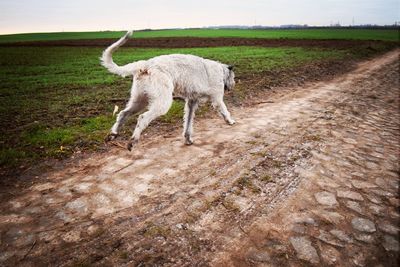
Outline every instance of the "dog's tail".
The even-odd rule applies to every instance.
[[[111,73],[119,75],[123,77],[130,76],[132,76],[134,71],[132,68],[132,64],[130,64],[123,66],[119,66],[113,61],[112,56],[113,52],[114,52],[121,46],[126,43],[130,36],[132,35],[133,31],[128,31],[125,35],[106,49],[103,53],[101,58],[100,59],[103,66],[108,69]]]

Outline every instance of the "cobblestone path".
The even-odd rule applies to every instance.
[[[156,137],[139,145],[133,153],[115,149],[108,155],[98,155],[57,172],[43,174],[44,182],[36,183],[26,190],[11,192],[0,205],[0,266],[266,266],[396,266],[399,255],[399,153],[400,149],[399,72],[399,51],[395,51],[363,63],[354,71],[329,82],[312,84],[281,96],[277,95],[267,103],[232,111],[238,123],[232,127],[223,124],[221,118],[196,121],[195,146],[184,147],[178,133]]]
[[[317,110],[322,103],[326,110],[326,115],[311,125],[309,130],[315,133],[321,142],[316,149],[311,150],[310,168],[298,170],[301,182],[295,193],[270,215],[266,214],[249,227],[245,238],[232,242],[236,245],[240,243],[241,247],[223,255],[215,261],[216,265],[249,266],[275,266],[329,265],[336,266],[398,266],[399,254],[399,175],[400,127],[399,104],[400,89],[399,78],[399,60],[386,65],[371,69],[367,72],[356,73],[356,78],[350,83],[345,80],[331,88],[329,93],[315,99]]]

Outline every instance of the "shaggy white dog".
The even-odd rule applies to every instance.
[[[128,145],[128,149],[131,150],[134,143],[138,141],[143,130],[148,126],[150,122],[158,117],[167,113],[173,101],[173,94],[184,98],[186,101],[184,113],[184,130],[185,144],[189,145],[193,143],[192,137],[193,127],[193,119],[200,99],[205,98],[211,101],[212,105],[218,109],[227,123],[231,125],[235,123],[226,107],[223,101],[224,90],[231,90],[235,84],[233,71],[231,66],[192,55],[176,54],[158,56],[145,61],[142,60],[122,66],[119,66],[113,62],[112,53],[127,41],[132,32],[128,32],[126,35],[106,49],[103,53],[101,60],[102,65],[108,69],[111,73],[117,74],[123,77],[129,76],[133,76],[133,82],[130,98],[125,109],[118,114],[117,119],[106,139],[107,141],[112,140],[118,136],[118,132],[121,125],[128,115],[142,111],[148,105],[148,110],[139,116],[136,127]]]

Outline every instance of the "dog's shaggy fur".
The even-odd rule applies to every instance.
[[[183,97],[186,101],[184,113],[184,130],[185,144],[189,145],[193,143],[192,138],[193,118],[201,98],[205,98],[211,101],[212,105],[218,109],[227,123],[231,125],[235,123],[225,105],[223,101],[224,90],[230,90],[235,86],[234,73],[231,66],[192,55],[176,54],[159,56],[145,61],[142,60],[122,66],[119,66],[113,62],[112,53],[127,41],[132,32],[128,32],[126,35],[106,49],[103,53],[101,60],[102,65],[108,69],[111,73],[117,74],[123,77],[129,76],[133,76],[133,82],[130,98],[125,109],[118,114],[117,119],[111,130],[106,140],[113,140],[118,134],[119,128],[128,115],[139,112],[148,106],[148,110],[139,116],[135,130],[128,145],[130,151],[133,145],[138,141],[143,130],[148,126],[150,122],[158,117],[167,113],[173,101],[173,94]]]

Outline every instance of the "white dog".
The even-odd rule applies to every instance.
[[[218,62],[192,55],[176,54],[158,56],[145,61],[142,60],[122,66],[119,66],[113,62],[112,53],[127,41],[132,32],[128,32],[126,35],[106,49],[103,53],[101,60],[102,65],[108,69],[111,73],[117,74],[123,77],[129,76],[133,76],[133,82],[130,98],[125,109],[118,114],[117,119],[106,139],[108,141],[115,139],[118,135],[119,128],[128,115],[139,112],[148,106],[148,110],[139,116],[135,130],[128,144],[128,149],[131,150],[134,143],[138,141],[143,130],[148,126],[150,122],[158,117],[167,113],[173,101],[173,94],[183,97],[186,101],[184,113],[184,130],[185,144],[190,145],[193,143],[192,136],[193,120],[200,98],[205,98],[211,101],[212,105],[218,109],[227,123],[233,125],[235,122],[232,118],[223,101],[224,90],[231,90],[235,84],[232,67]]]

